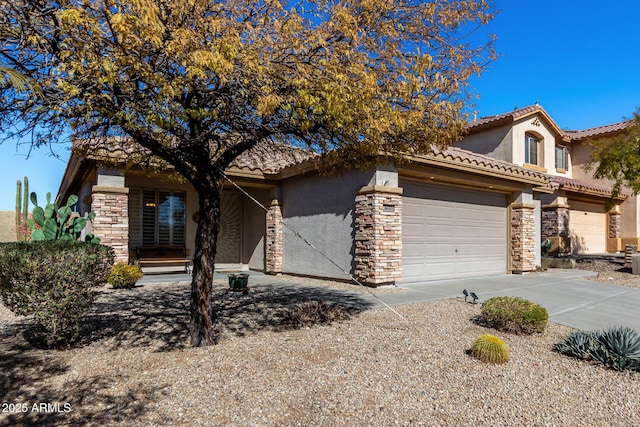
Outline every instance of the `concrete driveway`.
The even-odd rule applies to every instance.
[[[384,300],[391,304],[404,303],[423,301],[461,296],[463,288],[474,292],[478,295],[480,303],[494,296],[515,296],[524,298],[544,306],[549,311],[550,321],[583,330],[594,330],[619,325],[628,326],[640,332],[640,289],[601,283],[586,279],[596,273],[577,270],[566,270],[554,269],[549,272],[531,275],[506,275],[416,283],[403,283],[398,286],[409,290],[403,293],[384,295]]]
[[[340,299],[340,292],[345,297],[352,297],[369,307],[383,307],[381,300],[392,306],[459,297],[463,297],[462,290],[474,291],[479,297],[478,304],[494,296],[518,296],[542,305],[549,311],[550,321],[583,330],[595,330],[618,325],[628,326],[640,332],[640,289],[601,283],[586,279],[596,273],[578,270],[551,269],[547,272],[530,275],[506,275],[398,284],[406,291],[379,295],[378,299],[371,294],[353,293],[338,291],[334,297]],[[250,287],[281,287],[287,289],[297,285],[290,281],[282,281],[276,276],[250,271]],[[167,274],[165,275],[145,275],[137,284],[165,282],[191,282],[191,276],[186,274]],[[215,279],[226,280],[226,273],[216,272]]]

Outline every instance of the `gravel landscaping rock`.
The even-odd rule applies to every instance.
[[[640,426],[640,375],[616,372],[552,352],[553,344],[572,330],[552,323],[542,335],[518,336],[487,329],[473,322],[481,307],[454,299],[396,307],[404,319],[385,309],[358,309],[357,297],[327,283],[310,289],[252,289],[248,296],[227,293],[223,283],[216,284],[220,344],[206,348],[188,348],[188,283],[143,286],[130,290],[103,290],[85,325],[84,341],[77,347],[64,351],[35,350],[23,337],[24,322],[0,306],[1,403],[9,405],[0,415],[0,425],[81,425],[350,426],[444,426],[511,425]],[[283,309],[311,297],[344,304],[347,320],[300,329],[287,329],[279,321]],[[474,339],[486,332],[502,337],[512,353],[510,361],[503,365],[484,364],[467,354]]]
[[[640,288],[640,275],[633,275],[630,267],[625,267],[624,260],[614,259],[588,258],[583,258],[576,261],[576,268],[595,272],[599,275],[588,279],[606,283],[630,287]]]

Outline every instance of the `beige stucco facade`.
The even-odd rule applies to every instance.
[[[507,123],[484,128],[479,131],[470,133],[461,141],[456,144],[457,146],[501,160],[506,161],[552,175],[565,176],[571,178],[573,171],[569,141],[559,134],[559,128],[541,111],[536,114],[525,115]],[[524,142],[527,135],[535,136],[539,141],[536,163],[525,161],[525,146]],[[567,148],[569,156],[568,167],[564,169],[556,169],[555,150],[557,145]]]
[[[345,169],[331,176],[318,173],[313,162],[293,164],[275,171],[268,171],[254,167],[255,158],[250,158],[225,171],[235,184],[226,183],[222,197],[216,266],[261,270],[272,274],[285,273],[357,281],[372,286],[400,282],[408,262],[414,270],[413,280],[430,280],[482,274],[500,274],[533,271],[540,263],[539,228],[540,194],[553,192],[548,179],[539,172],[455,148],[412,156],[399,163],[381,156],[378,166],[368,170]],[[62,195],[80,194],[80,211],[99,210],[92,227],[95,234],[114,247],[121,261],[135,260],[136,248],[150,244],[141,235],[142,229],[159,230],[160,226],[142,217],[146,207],[155,209],[162,196],[178,199],[180,210],[179,217],[184,219],[184,240],[179,242],[192,255],[196,238],[198,199],[194,189],[169,171],[162,173],[150,173],[102,164],[101,159],[72,157],[61,186]],[[434,235],[443,231],[429,209],[416,217],[404,212],[406,201],[410,209],[436,208],[441,218],[457,234],[442,239]],[[425,255],[416,244],[416,239],[404,236],[411,229],[426,239],[417,245],[425,245],[434,255]],[[405,185],[413,186],[412,193],[404,195]],[[491,241],[491,256],[486,252]]]
[[[623,126],[597,128],[585,131],[562,131],[542,107],[538,104],[511,112],[480,119],[471,123],[466,137],[458,143],[460,147],[547,174],[556,184],[553,194],[541,194],[541,233],[543,238],[549,238],[553,244],[553,251],[583,253],[617,252],[625,242],[636,242],[640,225],[638,202],[637,197],[630,197],[625,201],[623,196],[611,201],[611,181],[594,179],[591,171],[586,168],[591,154],[591,147],[587,144],[585,135],[596,138],[601,134],[609,136],[614,128],[617,132]],[[537,159],[526,163],[526,140],[529,135],[537,140]],[[565,165],[558,167],[557,150],[564,153]]]

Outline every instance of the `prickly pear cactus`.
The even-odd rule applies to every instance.
[[[95,218],[95,213],[91,212],[85,217],[74,216],[72,208],[78,201],[78,196],[74,195],[69,196],[65,204],[61,206],[59,194],[53,203],[51,203],[51,193],[47,193],[46,198],[47,202],[44,208],[38,205],[37,197],[35,193],[31,193],[30,198],[35,207],[32,212],[33,219],[26,221],[32,230],[31,241],[54,240],[76,240],[80,237],[82,230],[86,227],[87,223]],[[89,233],[86,240],[96,243],[100,241]]]

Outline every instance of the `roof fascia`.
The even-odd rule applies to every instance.
[[[442,167],[474,174],[488,176],[515,181],[545,188],[550,187],[548,178],[539,177],[516,174],[500,169],[491,169],[470,163],[466,163],[454,160],[446,159],[439,159],[423,156],[405,156],[409,161],[431,166]]]

